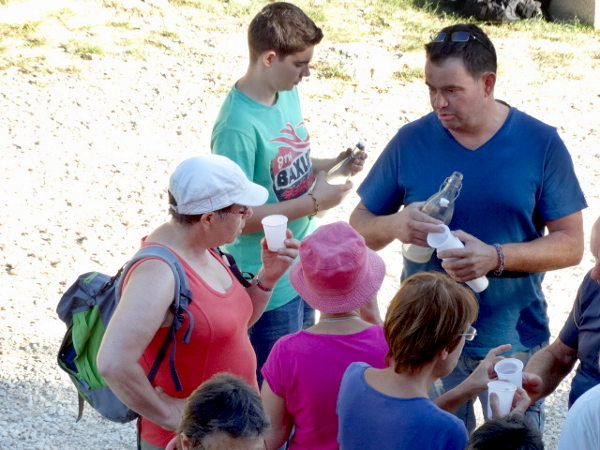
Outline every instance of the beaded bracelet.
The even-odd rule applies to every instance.
[[[257,277],[256,278],[255,277],[257,289],[258,288],[264,292],[272,292],[273,288],[267,288],[267,287],[263,285],[262,281]]]
[[[306,194],[311,197],[313,201],[313,208],[314,212],[313,213],[308,216],[310,217],[314,217],[319,211],[319,204],[316,198],[311,191]]]
[[[503,250],[501,245],[499,244],[493,244],[494,247],[496,251],[498,260],[498,266],[496,270],[494,270],[494,275],[499,276],[501,276],[505,266],[505,259]]]

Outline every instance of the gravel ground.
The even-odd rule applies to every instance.
[[[148,50],[146,61],[120,56],[96,56],[70,61],[77,71],[0,69],[0,131],[2,207],[0,253],[3,269],[0,274],[0,449],[125,449],[135,447],[134,426],[108,423],[88,407],[81,422],[75,424],[77,397],[66,375],[58,370],[55,358],[65,328],[54,313],[58,298],[79,273],[91,270],[114,272],[135,250],[140,238],[166,219],[166,184],[170,171],[178,161],[193,154],[208,153],[211,127],[226,90],[245,69],[245,39],[242,30],[231,27],[225,32],[212,34],[196,28],[180,31],[195,33],[195,46],[168,53],[158,48]],[[576,169],[590,206],[584,216],[587,241],[592,222],[600,212],[600,145],[597,112],[600,108],[597,34],[588,45],[565,49],[566,43],[497,39],[501,68],[496,96],[558,127],[572,154]],[[334,46],[325,42],[315,51],[317,60],[336,60],[352,74],[357,83],[342,90],[335,81],[313,77],[301,85],[304,112],[312,135],[313,151],[316,156],[332,156],[358,140],[365,140],[371,155],[369,166],[399,126],[429,111],[426,88],[420,80],[400,83],[390,75],[414,56],[389,52],[383,43],[375,41]],[[588,251],[580,265],[548,274],[544,283],[553,336],[557,334],[569,310],[579,282],[593,262]],[[536,66],[530,52],[542,47],[574,52],[567,71],[574,76],[549,77]],[[547,401],[548,416],[545,437],[548,448],[555,448],[565,414],[568,385],[565,381]],[[389,268],[379,299],[383,310],[398,286],[401,268],[400,247],[394,243],[381,252]],[[358,198],[353,192],[344,203],[321,219],[323,223],[347,219]]]

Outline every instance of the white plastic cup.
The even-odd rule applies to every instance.
[[[271,251],[276,251],[285,247],[284,240],[286,239],[286,235],[288,219],[285,215],[280,215],[275,215],[265,216],[261,221],[267,242],[268,249]]]
[[[464,248],[464,244],[455,236],[454,236],[446,225],[440,225],[444,227],[444,231],[439,233],[428,233],[427,238],[428,244],[439,252],[444,250],[460,248]],[[487,277],[481,275],[481,277],[465,282],[473,291],[477,293],[481,292],[487,288],[489,284]]]
[[[517,388],[517,386],[510,382],[497,380],[494,380],[487,383],[488,387],[487,419],[492,417],[490,398],[491,393],[496,393],[499,400],[499,413],[502,415],[506,415],[511,411],[513,399]]]
[[[522,361],[516,358],[506,358],[499,361],[495,364],[494,368],[498,376],[499,380],[507,381],[515,385],[520,388],[522,385],[522,371],[524,365]]]

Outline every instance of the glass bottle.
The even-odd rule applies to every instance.
[[[331,184],[345,184],[350,177],[350,173],[347,167],[356,156],[360,152],[365,150],[365,145],[361,140],[356,144],[352,153],[334,166],[328,171],[327,176],[327,182]]]
[[[454,210],[455,201],[460,192],[463,177],[462,173],[455,171],[452,175],[445,180],[439,191],[431,196],[425,203],[420,210],[432,217],[437,219],[448,225],[452,218]],[[402,252],[405,258],[417,263],[424,263],[430,260],[433,253],[434,249],[430,247],[425,247],[414,244],[402,244]]]

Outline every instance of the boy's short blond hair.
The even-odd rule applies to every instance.
[[[283,2],[274,2],[264,7],[252,20],[248,29],[248,42],[251,60],[255,61],[263,52],[274,50],[280,59],[292,54],[303,51],[309,47],[317,45],[322,40],[323,34],[321,29],[299,8],[291,3]]]
[[[475,321],[478,313],[478,305],[473,293],[469,289],[453,280],[445,274],[438,272],[424,272],[413,275],[405,280],[389,306],[384,323],[385,337],[389,347],[388,358],[397,373],[412,373],[421,366],[431,361],[438,352],[446,348],[450,351],[456,347],[469,325]]]

